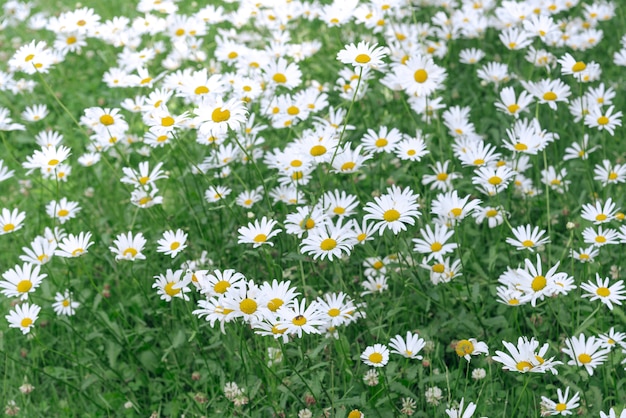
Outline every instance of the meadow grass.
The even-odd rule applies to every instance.
[[[319,3],[289,1],[225,2],[211,6],[164,2],[84,2],[80,5],[6,2],[0,41],[0,177],[2,282],[0,337],[1,398],[7,416],[228,416],[261,417],[529,416],[553,415],[614,416],[624,410],[626,337],[623,301],[625,149],[622,144],[624,10],[615,3],[544,1],[508,2],[379,1]],[[34,105],[45,104],[49,113],[35,120],[21,112]],[[484,51],[475,63],[460,62],[469,47]],[[488,63],[506,64],[506,70],[479,75]],[[501,97],[507,87],[515,88],[514,108]],[[122,243],[129,232],[147,242]],[[91,233],[81,245],[67,236]],[[513,46],[507,24],[521,33]],[[380,46],[382,64],[375,65],[374,44]],[[331,193],[345,192],[351,199],[335,201]],[[62,212],[61,198],[78,204]],[[26,306],[42,308],[37,313],[16,311]],[[83,38],[87,45],[61,53]],[[15,209],[26,216],[22,221],[8,215]],[[41,132],[62,134],[58,143]],[[36,49],[32,41],[45,41],[46,49]],[[353,149],[366,160],[346,156]],[[541,79],[562,83],[543,87]],[[34,251],[36,243],[53,246]],[[139,21],[149,11],[154,20]],[[253,224],[266,218],[267,228]]]

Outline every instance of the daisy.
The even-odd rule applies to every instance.
[[[446,257],[439,260],[435,259],[435,263],[430,266],[425,258],[419,266],[429,271],[429,277],[434,286],[443,283],[447,283],[457,276],[461,275],[461,260],[457,259],[451,262],[450,258]]]
[[[318,309],[321,312],[325,322],[325,325],[333,327],[338,327],[346,324],[352,321],[354,317],[353,314],[357,308],[356,307],[353,300],[346,294],[342,292],[334,293],[326,294],[322,297],[318,297],[316,301]]]
[[[268,83],[272,86],[283,86],[290,90],[300,85],[302,76],[302,73],[296,63],[289,63],[282,57],[275,60],[268,61],[263,67],[263,71],[267,78]]]
[[[225,102],[220,96],[216,99],[208,98],[203,98],[198,107],[193,111],[197,116],[194,123],[198,125],[200,134],[205,135],[217,133],[218,134],[226,132],[229,130],[237,130],[239,126],[245,122],[247,111],[243,102],[234,97]]]
[[[346,225],[342,225],[343,219],[339,218],[336,224],[326,223],[318,229],[314,230],[309,230],[308,236],[302,241],[300,251],[304,254],[312,255],[315,260],[319,258],[323,259],[327,258],[333,262],[333,257],[338,258],[342,257],[344,253],[349,256],[356,242],[355,234],[352,228],[352,224],[348,222]]]
[[[426,341],[417,334],[414,334],[408,331],[405,339],[401,335],[397,335],[390,340],[389,345],[392,349],[390,352],[394,354],[398,354],[406,358],[421,360],[424,357],[418,354],[426,345]]]
[[[45,118],[48,114],[48,110],[46,104],[39,104],[41,105],[36,105],[28,107],[22,112],[22,118],[29,122],[36,122],[41,120]]]
[[[149,190],[142,188],[137,188],[131,192],[130,200],[132,204],[141,208],[148,208],[158,204],[162,204],[163,200],[163,196],[156,196],[159,191],[157,187],[153,185]]]
[[[378,132],[377,132],[372,129],[368,129],[368,130],[361,140],[363,147],[367,152],[371,153],[390,152],[388,153],[394,152],[396,145],[402,138],[402,134],[398,129],[394,128],[390,130],[385,126],[381,126]]]
[[[604,229],[603,226],[599,226],[597,231],[590,227],[585,228],[582,233],[583,237],[585,243],[599,247],[606,245],[614,245],[619,244],[619,234],[616,230],[609,228]]]
[[[191,274],[187,274],[181,269],[174,271],[167,269],[165,275],[161,274],[153,277],[156,280],[152,287],[157,289],[157,294],[160,295],[160,299],[170,302],[175,297],[188,301],[190,297],[185,294],[191,291],[191,288],[187,286],[191,281]]]
[[[610,408],[609,412],[607,413],[601,411],[600,414],[600,418],[618,418],[618,417],[614,409],[615,408]],[[619,416],[619,418],[626,418],[626,409],[623,409]],[[625,51],[625,56],[626,54],[626,49]]]
[[[139,170],[136,171],[128,167],[121,168],[124,174],[120,181],[126,184],[130,184],[136,187],[140,187],[148,185],[153,185],[158,179],[168,178],[168,176],[162,169],[163,163],[159,162],[150,172],[148,160],[143,162],[139,163]]]
[[[208,295],[209,297],[225,295],[229,290],[238,289],[245,285],[246,279],[244,275],[233,269],[228,269],[221,271],[217,269],[210,273],[206,272],[203,274],[198,274],[197,280],[200,293]]]
[[[142,233],[140,232],[133,237],[132,231],[125,234],[119,234],[113,242],[114,246],[108,248],[115,256],[116,261],[125,260],[133,261],[138,260],[142,260],[146,258],[142,253],[143,248],[147,242]]]
[[[533,337],[529,341],[527,337],[518,337],[517,346],[510,342],[502,341],[503,344],[511,354],[507,354],[501,351],[496,351],[496,355],[491,358],[497,362],[503,364],[503,370],[516,371],[522,373],[532,372],[533,373],[544,373],[549,370],[554,375],[559,374],[555,367],[563,363],[559,361],[553,361],[554,357],[547,360],[543,358],[549,347],[548,343],[544,344],[537,352],[540,343]]]
[[[44,237],[38,236],[30,244],[31,248],[23,247],[22,251],[26,254],[20,255],[20,259],[25,262],[38,265],[42,265],[48,263],[54,254],[57,244],[55,241],[50,241]]]
[[[435,215],[444,223],[448,225],[454,225],[458,223],[466,217],[472,214],[473,211],[480,207],[481,200],[477,199],[469,200],[470,196],[469,195],[462,198],[459,198],[457,191],[453,190],[453,191],[438,195],[432,202],[431,213]]]
[[[590,297],[590,301],[599,300],[606,305],[611,310],[613,310],[613,304],[622,305],[622,300],[626,299],[626,291],[622,280],[610,285],[610,279],[608,278],[601,279],[598,273],[596,273],[596,281],[595,285],[591,280],[579,286],[588,293],[583,294],[582,297]]]
[[[361,282],[361,286],[365,289],[359,296],[364,296],[370,294],[378,293],[382,293],[388,289],[387,278],[386,276],[371,276],[366,278],[365,282]]]
[[[250,208],[256,203],[263,199],[263,190],[262,186],[252,190],[246,190],[240,193],[235,200],[236,204],[244,208]]]
[[[556,110],[557,108],[556,102],[567,102],[567,98],[572,94],[569,86],[559,79],[550,80],[548,79],[544,79],[536,82],[529,82],[521,81],[522,84],[528,92],[537,98],[539,103],[545,103],[549,105],[552,110]]]
[[[278,311],[278,316],[283,319],[277,323],[277,329],[285,329],[285,333],[291,335],[296,335],[301,338],[303,333],[308,334],[320,334],[320,328],[325,322],[323,318],[323,314],[320,310],[316,302],[312,302],[307,308],[306,302],[303,298],[300,302],[296,301],[292,304],[288,305],[283,305]]]
[[[295,288],[291,287],[291,281],[284,281],[278,282],[275,278],[271,283],[267,282],[263,282],[260,288],[261,292],[265,292],[267,303],[267,307],[271,312],[275,313],[282,307],[286,307],[291,306],[297,295],[300,295]]]
[[[55,201],[51,201],[46,207],[46,212],[51,218],[56,219],[62,224],[71,219],[75,217],[81,209],[77,202],[68,201],[66,198],[62,198],[59,202]]]
[[[500,93],[500,101],[495,102],[495,107],[499,110],[504,113],[518,118],[520,113],[528,110],[528,106],[532,103],[532,96],[526,91],[522,91],[517,99],[516,97],[515,90],[511,87],[504,87]]]
[[[417,201],[419,195],[413,193],[413,191],[408,187],[403,190],[393,184],[390,189],[389,187],[386,194],[376,197],[374,202],[368,202],[363,210],[367,213],[363,219],[366,221],[370,219],[377,221],[376,226],[381,236],[388,227],[395,235],[400,232],[406,230],[406,224],[414,225],[415,219],[421,215]]]
[[[596,165],[594,169],[594,180],[601,182],[602,186],[606,186],[609,184],[613,184],[626,182],[626,164],[623,165],[619,164],[612,165],[609,160],[602,160],[602,166]]]
[[[366,365],[374,367],[384,367],[387,363],[389,359],[389,349],[385,345],[381,344],[376,344],[373,346],[368,346],[360,356],[361,359]]]
[[[584,70],[588,67],[586,63],[582,61],[577,61],[571,54],[567,53],[559,59],[558,58],[558,62],[561,66],[561,73],[564,75],[572,75],[575,79],[579,81],[583,81],[581,76],[584,74]]]
[[[61,241],[58,245],[58,249],[56,249],[54,255],[69,258],[78,257],[88,252],[87,249],[95,243],[91,241],[91,232],[80,232],[78,236],[70,234]]]
[[[586,248],[579,248],[578,250],[570,249],[570,257],[575,259],[582,263],[586,263],[593,262],[595,258],[599,254],[599,250],[594,244]]]
[[[364,146],[359,145],[353,150],[350,149],[350,145],[348,142],[345,146],[338,148],[334,159],[331,160],[331,164],[333,168],[332,172],[337,173],[349,174],[358,171],[363,166],[364,162],[372,158],[371,155],[361,155],[361,152]]]
[[[471,356],[481,354],[489,355],[487,343],[478,341],[473,338],[458,341],[455,346],[455,351],[459,357],[464,357],[468,362],[471,361]]]
[[[176,231],[168,230],[164,232],[162,238],[157,241],[158,247],[157,252],[169,255],[174,258],[183,250],[187,247],[186,242],[188,235],[182,229],[177,229]]]
[[[549,237],[542,237],[547,232],[544,230],[539,230],[539,227],[534,227],[531,232],[531,225],[526,225],[524,226],[520,226],[512,229],[512,232],[515,238],[507,238],[506,242],[511,245],[515,246],[517,250],[528,250],[534,253],[534,248],[550,243]]]
[[[586,220],[590,221],[597,225],[609,222],[614,219],[619,209],[616,209],[616,205],[610,196],[603,205],[598,201],[594,204],[585,204],[582,206],[581,217]]]
[[[205,199],[210,203],[214,203],[219,201],[223,199],[229,195],[233,190],[225,186],[210,186],[205,192]]]
[[[446,243],[454,234],[454,230],[449,230],[445,225],[435,224],[434,232],[430,227],[430,225],[426,225],[426,228],[420,230],[420,234],[424,239],[412,239],[412,241],[415,245],[413,251],[423,254],[428,254],[426,260],[429,261],[434,258],[441,260],[444,255],[455,252],[454,251],[457,247],[457,243]]]
[[[51,51],[47,46],[46,41],[38,41],[33,40],[29,44],[21,46],[14,54],[8,62],[11,72],[20,71],[24,72],[27,74],[44,73],[48,72],[53,63],[53,55]]]
[[[26,216],[25,212],[21,212],[16,208],[11,211],[9,209],[3,208],[0,218],[0,235],[11,233],[21,229],[23,226],[23,222]]]
[[[542,411],[542,415],[573,415],[573,410],[579,407],[580,403],[579,404],[580,397],[577,391],[572,398],[568,400],[569,396],[569,387],[567,387],[564,394],[561,389],[557,389],[558,403],[546,397],[542,396],[541,407]]]
[[[381,70],[384,66],[383,58],[390,52],[387,47],[381,47],[376,43],[372,45],[365,41],[361,41],[355,47],[354,43],[347,45],[342,50],[337,53],[337,59],[343,63],[352,65],[355,67],[368,67]]]
[[[484,166],[480,167],[475,170],[475,174],[472,179],[472,183],[475,184],[480,191],[489,196],[493,196],[505,190],[513,179],[517,173],[504,165],[498,167]]]
[[[603,343],[602,340],[598,339],[594,336],[586,337],[582,333],[577,337],[572,337],[565,340],[566,347],[561,350],[571,358],[566,364],[576,366],[584,366],[590,376],[594,374],[594,369],[606,361],[610,350],[605,348],[603,350],[601,347]]]
[[[227,315],[227,319],[236,318],[241,318],[246,322],[253,325],[260,321],[269,320],[273,317],[273,313],[267,308],[269,300],[267,294],[262,291],[252,280],[245,282],[242,286],[231,288],[228,292],[224,294],[223,302],[224,308],[231,311]]]
[[[1,293],[8,297],[18,297],[22,300],[27,300],[30,293],[34,292],[39,286],[44,278],[47,277],[47,274],[40,274],[40,266],[28,263],[24,263],[21,268],[18,264],[12,269],[7,270],[2,276],[4,280],[0,282]]]
[[[603,111],[601,107],[597,106],[591,108],[588,114],[584,116],[584,124],[590,127],[608,131],[611,136],[614,136],[614,131],[617,126],[621,126],[621,122],[622,112],[620,111],[613,113],[615,106],[611,106],[607,109]]]
[[[620,332],[615,331],[614,327],[611,327],[607,333],[601,334],[598,337],[603,343],[602,347],[605,348],[612,349],[618,346],[626,349],[626,333]]]
[[[565,155],[563,158],[564,161],[581,158],[583,160],[588,160],[589,154],[600,148],[597,146],[589,147],[589,135],[585,134],[581,142],[573,142],[571,146],[566,147],[565,151]]]
[[[74,300],[71,292],[67,288],[63,293],[57,292],[55,296],[55,301],[52,305],[53,309],[57,315],[62,316],[72,316],[75,314],[75,310],[80,306],[80,303]]]
[[[405,134],[403,135],[403,139],[396,144],[394,152],[396,156],[402,160],[414,161],[418,162],[421,161],[422,157],[429,153],[426,143],[423,138],[421,132],[418,131],[415,138]]]
[[[452,189],[452,180],[463,177],[458,173],[452,172],[448,172],[450,161],[446,159],[443,163],[439,162],[429,166],[434,173],[433,175],[427,174],[422,177],[422,184],[426,185],[430,184],[431,191],[436,189],[444,191],[448,191]]]
[[[399,82],[402,89],[410,96],[428,96],[438,89],[442,87],[443,83],[446,78],[446,71],[441,67],[435,64],[431,56],[418,54],[413,56],[403,65],[395,65],[393,71]]]
[[[458,408],[450,408],[445,410],[449,418],[471,418],[476,410],[477,405],[471,401],[464,410],[464,398],[462,398],[459,404]]]
[[[489,228],[494,228],[504,222],[504,216],[506,213],[498,208],[489,206],[484,207],[480,207],[474,210],[472,216],[476,219],[476,223],[480,224],[486,220]]]
[[[483,51],[475,48],[471,48],[467,49],[464,49],[459,52],[459,59],[460,63],[467,64],[471,65],[476,64],[484,58],[485,54]]]
[[[10,170],[7,166],[4,165],[4,161],[0,159],[0,182],[4,181],[14,176],[14,170]]]
[[[19,328],[23,334],[28,334],[34,325],[34,323],[38,318],[39,313],[41,309],[38,305],[25,303],[21,305],[16,305],[14,309],[9,312],[5,317],[9,323],[9,328]]]
[[[238,244],[253,244],[253,248],[257,248],[265,244],[272,246],[274,245],[269,239],[279,234],[282,230],[273,228],[279,223],[264,216],[261,220],[255,220],[254,223],[249,223],[248,226],[243,226],[238,229]]]
[[[322,197],[327,212],[329,216],[347,217],[353,215],[359,203],[357,199],[357,196],[348,194],[345,191],[335,190],[324,193]]]

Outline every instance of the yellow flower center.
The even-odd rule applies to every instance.
[[[553,101],[557,99],[557,94],[551,91],[550,91],[545,93],[544,92],[543,98],[544,100],[549,101]]]
[[[328,311],[328,315],[331,317],[336,317],[340,314],[340,310],[336,308],[332,308]]]
[[[232,51],[228,54],[228,58],[230,59],[234,59],[238,57],[238,53],[234,51]]]
[[[382,261],[378,260],[377,261],[373,263],[372,267],[377,270],[379,270],[384,267],[384,263]]]
[[[530,240],[524,240],[523,242],[522,240],[522,245],[527,248],[535,246],[534,241]]]
[[[608,179],[611,180],[616,180],[618,178],[618,174],[615,172],[610,172],[608,176]]]
[[[68,45],[72,45],[72,44],[76,43],[77,39],[77,38],[73,36],[69,36],[66,40],[66,44]]]
[[[138,251],[136,249],[132,248],[127,248],[123,253],[122,255],[125,257],[128,255],[130,255],[132,259],[133,258],[138,254]]]
[[[314,145],[310,150],[310,155],[312,155],[314,157],[320,156],[326,153],[327,151],[326,147],[325,147],[322,145]]]
[[[278,298],[274,298],[268,302],[268,309],[273,312],[276,312],[284,303],[284,301],[282,299]]]
[[[222,109],[220,106],[213,111],[211,116],[213,121],[216,123],[224,122],[229,120],[230,118],[230,111],[227,109]]]
[[[178,288],[174,288],[174,286],[178,283],[174,282],[168,282],[164,288],[165,293],[168,295],[172,297],[178,294],[181,290]]]
[[[330,251],[334,249],[336,247],[337,243],[334,239],[330,238],[325,238],[320,244],[320,249],[324,251]]]
[[[179,248],[180,247],[180,243],[178,242],[174,242],[170,244],[170,250],[175,250]]]
[[[446,181],[448,178],[448,174],[446,173],[439,173],[438,175],[437,173],[436,179],[439,181]]]
[[[224,294],[227,290],[231,285],[229,281],[225,280],[221,280],[216,283],[213,288],[216,293]]]
[[[107,114],[103,114],[99,119],[100,123],[101,123],[106,126],[110,126],[110,125],[114,124],[114,119],[111,115]]]
[[[84,249],[82,248],[78,248],[74,250],[73,249],[72,253],[71,253],[73,257],[79,256],[83,254],[84,253]]]
[[[257,243],[261,243],[266,242],[267,238],[267,236],[266,235],[261,233],[261,234],[256,235],[253,239],[253,241]]]
[[[292,323],[297,326],[302,326],[306,324],[307,322],[306,318],[305,317],[301,315],[297,315],[292,319]]]
[[[285,75],[281,73],[277,73],[271,78],[277,83],[285,83],[287,80]]]
[[[595,241],[598,243],[604,243],[606,242],[606,238],[603,236],[599,235],[595,237]]]
[[[519,142],[521,143],[516,143],[514,146],[515,150],[520,151],[524,151],[528,149],[528,146],[526,144]]]
[[[392,222],[397,221],[400,217],[401,216],[400,212],[394,209],[390,209],[386,211],[385,211],[383,215],[383,219],[388,222]]]
[[[589,355],[585,353],[578,355],[578,359],[581,364],[586,364],[591,362],[592,361],[592,357]]]
[[[181,36],[185,34],[185,30],[181,28],[180,28],[176,30],[175,33],[176,36]]]
[[[496,186],[502,183],[502,179],[500,177],[496,176],[492,176],[488,181],[490,184]]]
[[[460,208],[454,208],[449,212],[455,217],[460,217],[462,213],[462,209]]]
[[[174,125],[175,121],[171,116],[167,116],[161,119],[161,125],[165,127],[168,127]]]
[[[458,356],[462,357],[469,354],[472,354],[474,350],[474,346],[472,342],[468,340],[462,340],[457,343],[455,350]]]
[[[209,93],[209,89],[206,86],[202,85],[203,86],[198,86],[194,91],[194,92],[196,95],[200,95]]]
[[[440,274],[445,272],[445,265],[440,263],[439,263],[432,266],[432,271]]]
[[[582,71],[586,69],[586,65],[584,62],[578,61],[572,67],[572,71],[574,72],[578,72]]]
[[[17,291],[20,293],[25,293],[29,291],[32,287],[32,282],[29,280],[21,280],[17,285]]]
[[[518,362],[516,365],[517,370],[521,371],[521,372],[530,370],[531,368],[532,370],[532,365],[530,362],[526,361],[520,361],[522,362]]]
[[[341,207],[338,206],[333,209],[333,212],[338,215],[341,215],[345,213],[345,208]]]
[[[414,80],[418,83],[424,83],[428,78],[428,74],[425,69],[420,69],[414,72]]]
[[[605,287],[599,287],[596,291],[597,296],[606,297],[610,296],[611,293],[609,289]]]
[[[536,292],[537,292],[543,289],[547,285],[547,281],[545,277],[541,275],[537,275],[532,281],[531,284],[531,288]]]
[[[257,304],[254,300],[249,298],[245,298],[240,302],[239,306],[241,311],[246,314],[250,315],[257,311]]]
[[[606,220],[607,219],[607,215],[603,214],[599,214],[595,217],[596,221],[600,221],[601,222]]]
[[[366,54],[359,54],[355,57],[355,61],[360,64],[365,64],[369,62],[370,62],[371,58]]]
[[[380,138],[375,141],[375,146],[379,148],[383,148],[384,147],[388,144],[388,140],[384,138]]]
[[[381,353],[375,352],[371,354],[370,354],[368,358],[371,363],[378,364],[382,362],[383,361],[383,357]]]
[[[567,409],[567,405],[563,403],[559,403],[555,405],[555,410],[559,412],[564,411]]]
[[[21,327],[26,328],[32,325],[33,324],[33,320],[30,318],[23,318],[20,323]]]
[[[67,307],[70,306],[70,301],[67,299],[66,299],[62,301],[62,305],[63,307]]]
[[[345,162],[340,168],[341,171],[349,171],[354,169],[356,165],[356,163],[352,162]]]
[[[430,245],[431,251],[436,252],[440,251],[442,248],[442,244],[438,242],[434,242],[431,246]]]
[[[295,106],[290,106],[287,110],[287,112],[288,114],[293,116],[299,114],[299,108]]]
[[[496,216],[498,213],[498,211],[494,209],[490,209],[486,211],[485,216],[490,218]]]
[[[597,123],[600,125],[607,125],[609,122],[609,118],[605,116],[601,116],[597,119]]]

